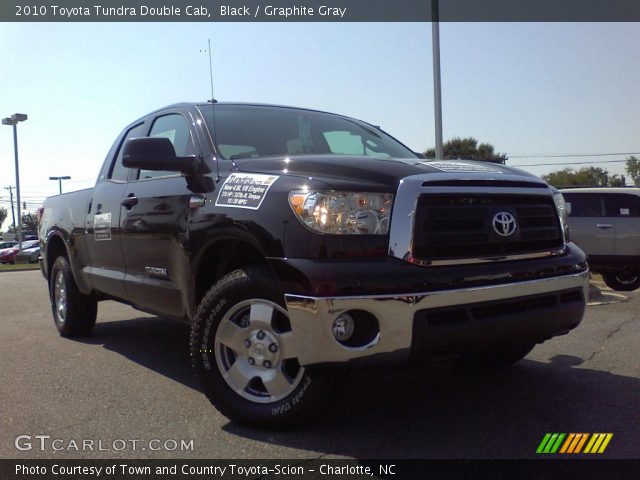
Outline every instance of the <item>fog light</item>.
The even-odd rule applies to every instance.
[[[355,328],[355,322],[352,316],[345,313],[341,313],[336,319],[333,323],[332,330],[334,336],[338,341],[343,342],[349,340],[352,336],[354,332]]]

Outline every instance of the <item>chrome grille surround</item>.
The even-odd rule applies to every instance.
[[[459,173],[435,173],[409,176],[401,180],[396,194],[392,213],[390,229],[389,255],[417,265],[428,266],[473,264],[547,257],[564,254],[566,247],[563,229],[559,227],[561,238],[560,246],[536,251],[451,258],[428,260],[416,258],[414,254],[415,222],[419,200],[422,195],[511,195],[539,196],[544,204],[552,200],[553,190],[540,180],[510,174],[492,173],[476,173],[467,175]]]

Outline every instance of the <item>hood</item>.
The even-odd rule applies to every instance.
[[[428,174],[450,180],[511,180],[515,179],[545,185],[541,179],[527,172],[495,163],[465,160],[452,160],[438,161],[415,158],[403,159],[388,159],[363,156],[319,155],[293,155],[278,157],[250,158],[234,160],[234,166],[240,171],[245,172],[292,176],[306,179],[311,178],[324,182],[338,190],[361,190],[366,187],[375,191],[395,191],[401,179],[410,175]]]

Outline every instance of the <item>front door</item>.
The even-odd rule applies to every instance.
[[[185,316],[185,302],[180,291],[185,291],[184,280],[187,269],[188,255],[185,249],[187,241],[191,193],[187,187],[186,179],[176,172],[150,171],[140,170],[129,184],[124,196],[128,204],[123,210],[123,248],[126,267],[126,286],[128,294],[134,305],[144,310],[181,318]],[[186,115],[177,111],[158,115],[153,121],[149,136],[170,138],[178,156],[201,155],[194,133],[190,129]]]

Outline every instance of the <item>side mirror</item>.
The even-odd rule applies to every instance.
[[[422,159],[426,159],[426,157],[423,153],[417,152],[413,152],[418,158]]]
[[[135,168],[144,170],[161,171],[173,171],[188,174],[194,174],[198,171],[199,161],[195,156],[183,157],[177,157],[173,145],[169,139],[157,137],[145,137],[141,138],[134,138],[127,141],[123,148],[123,166],[129,168]]]

